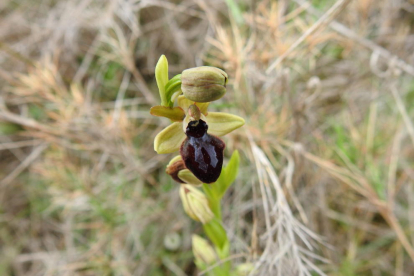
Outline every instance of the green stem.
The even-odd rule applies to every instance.
[[[221,220],[219,220],[215,217],[213,220],[203,225],[204,231],[210,240],[214,245],[217,253],[220,260],[223,260],[229,257],[230,250],[229,247],[230,246],[225,229],[223,228]],[[230,275],[231,263],[230,261],[226,261],[218,267],[213,270],[215,274],[213,275],[219,275],[228,276]]]
[[[216,200],[216,201],[209,203],[212,205],[210,206],[212,211],[217,219],[221,222],[222,222],[221,205],[221,204],[220,200]]]
[[[227,259],[230,255],[230,244],[225,230],[222,225],[222,221],[221,200],[227,190],[236,177],[237,177],[239,164],[239,155],[236,150],[232,155],[228,164],[222,171],[219,179],[213,184],[203,184],[203,189],[209,203],[209,206],[215,217],[209,222],[203,225],[203,229],[207,236],[214,245],[219,258],[223,260]],[[208,275],[212,275],[217,276],[217,275],[230,276],[231,268],[231,261],[227,261],[211,271]]]
[[[208,199],[210,208],[215,216],[212,221],[208,223],[203,225],[204,230],[206,234],[211,241],[215,246],[219,257],[221,260],[225,259],[229,257],[229,241],[225,230],[222,225],[221,199],[216,197],[213,190],[209,185],[204,184],[203,188]],[[230,276],[231,263],[230,261],[227,261],[213,271],[216,275]]]
[[[214,214],[216,218],[220,221],[222,220],[221,209],[221,199],[217,198],[213,187],[212,185],[214,184],[203,184],[203,189],[208,199],[210,208]]]

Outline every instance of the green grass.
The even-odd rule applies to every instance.
[[[300,10],[294,1],[244,1],[223,0],[214,2],[189,0],[132,5],[130,1],[84,2],[74,1],[7,1],[1,6],[0,73],[0,275],[198,275],[191,250],[191,233],[203,234],[202,227],[188,218],[183,211],[178,193],[178,185],[164,172],[172,155],[157,155],[153,150],[153,138],[170,122],[149,115],[150,107],[160,103],[154,75],[155,64],[162,53],[168,57],[170,78],[185,69],[200,65],[218,66],[229,74],[228,94],[208,107],[210,111],[234,113],[246,119],[246,126],[223,138],[226,145],[226,157],[236,149],[241,153],[239,176],[224,198],[222,214],[225,228],[229,234],[233,266],[265,258],[257,275],[297,269],[303,259],[294,257],[293,246],[304,247],[298,236],[284,236],[286,228],[301,233],[294,218],[322,237],[329,246],[314,242],[314,253],[329,261],[307,258],[328,275],[346,276],[383,275],[414,275],[413,235],[409,219],[412,213],[414,150],[410,129],[413,125],[414,83],[410,74],[401,67],[398,75],[379,76],[374,69],[386,70],[393,62],[382,57],[373,65],[372,50],[361,44],[362,39],[367,39],[405,62],[411,68],[410,36],[413,32],[412,12],[400,3],[390,4],[386,1],[353,1],[334,19],[349,29],[344,36],[326,25],[308,37],[270,74],[265,70],[320,18],[309,9]],[[390,89],[394,81],[410,122],[404,121]],[[164,246],[164,238],[171,233],[179,234],[181,242],[177,250],[171,251]],[[332,0],[314,0],[309,3],[322,14],[336,2]],[[131,75],[121,102],[118,96],[125,73]],[[273,169],[284,193],[276,190],[274,180],[265,176]],[[270,163],[270,168],[252,151],[255,144]],[[271,262],[285,247],[288,251],[273,268]],[[40,143],[47,143],[47,148],[35,156]],[[276,203],[264,210],[266,202]],[[75,83],[77,72],[83,76]],[[286,220],[288,210],[294,216]],[[320,275],[310,268],[312,275]]]

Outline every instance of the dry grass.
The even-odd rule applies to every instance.
[[[149,108],[159,101],[153,71],[158,57],[164,53],[170,61],[170,77],[189,67],[208,64],[224,68],[230,77],[229,91],[223,100],[213,104],[211,109],[234,113],[246,117],[246,126],[226,138],[227,156],[234,148],[242,152],[242,168],[232,191],[225,199],[223,217],[231,240],[233,264],[254,262],[256,275],[414,275],[414,2],[410,0],[361,0],[357,1],[305,0],[256,1],[242,0],[124,1],[120,0],[14,1],[5,0],[0,3],[0,199],[0,275],[197,275],[190,250],[191,234],[202,229],[185,216],[180,205],[177,185],[163,173],[170,156],[158,156],[152,149],[153,137],[169,122],[149,115]],[[177,251],[169,251],[162,242],[172,233],[180,234],[181,244]]]

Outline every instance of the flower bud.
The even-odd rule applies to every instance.
[[[215,262],[216,262],[217,256],[213,248],[208,242],[208,241],[197,235],[192,235],[192,249],[195,259],[196,263],[197,263],[201,265],[209,265]]]
[[[245,276],[250,275],[250,274],[254,269],[254,265],[251,263],[244,263],[239,265],[238,265],[235,270],[235,275],[238,276]]]
[[[224,71],[216,67],[204,66],[183,70],[181,77],[182,85],[181,83],[181,89],[185,97],[195,102],[209,102],[217,100],[223,96],[226,92],[226,86],[228,75]]]
[[[164,244],[165,248],[171,251],[177,251],[181,244],[181,238],[179,234],[175,232],[174,232],[167,234],[164,238]]]
[[[198,189],[190,185],[186,184],[182,184],[180,187],[180,195],[184,209],[188,216],[189,216],[196,221],[202,222],[204,224],[208,222],[213,219],[214,215],[210,209],[207,197]]]

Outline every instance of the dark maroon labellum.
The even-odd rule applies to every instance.
[[[225,147],[225,143],[217,137],[207,133],[208,126],[205,121],[201,120],[189,122],[186,131],[187,138],[186,139],[181,146],[180,152],[187,168],[200,180],[205,183],[212,183],[216,181],[220,175],[222,169],[223,159],[223,152]]]

